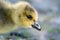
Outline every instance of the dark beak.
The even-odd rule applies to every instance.
[[[32,27],[40,31],[41,31],[41,27],[36,21],[33,26],[32,24]]]

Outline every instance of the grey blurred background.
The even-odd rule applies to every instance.
[[[42,29],[41,31],[38,31],[34,29],[21,29],[15,31],[23,34],[29,38],[26,39],[25,37],[24,39],[22,38],[11,39],[14,40],[60,40],[60,0],[5,0],[12,3],[15,3],[19,1],[26,1],[30,3],[38,12],[39,14],[39,24],[41,25]],[[7,35],[6,33],[5,35]],[[2,39],[2,36],[1,37]]]

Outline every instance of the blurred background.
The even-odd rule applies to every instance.
[[[40,31],[34,30],[36,29],[23,29],[23,28],[15,31],[13,32],[21,33],[21,34],[25,36],[23,37],[18,37],[14,36],[16,37],[11,38],[11,40],[60,40],[60,0],[5,0],[12,3],[15,3],[19,1],[27,1],[28,2],[38,11],[39,17],[38,21],[42,28],[42,30]],[[11,37],[8,35],[10,34],[5,34],[2,36],[0,36],[1,38],[0,39],[6,40],[2,38]],[[6,37],[6,35],[7,35],[7,36]],[[3,37],[3,36],[4,36],[5,37]],[[8,39],[7,38],[7,40],[8,40]]]

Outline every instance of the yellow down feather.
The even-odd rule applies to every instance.
[[[34,23],[34,22],[38,20],[38,16],[37,12],[29,3],[24,1],[18,2],[14,4],[8,3],[10,2],[0,1],[0,34],[3,33],[11,32],[12,31],[20,27],[27,28],[31,28],[31,27]]]

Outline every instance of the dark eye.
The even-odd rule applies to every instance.
[[[34,18],[30,15],[26,15],[28,19],[32,20]]]

